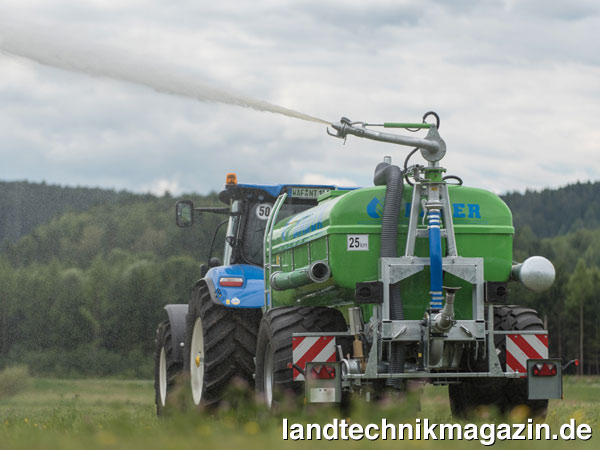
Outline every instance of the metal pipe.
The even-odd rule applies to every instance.
[[[390,133],[384,133],[372,130],[362,127],[353,126],[347,119],[342,118],[341,122],[337,124],[332,124],[332,127],[337,130],[340,137],[345,137],[349,134],[359,137],[384,142],[402,145],[422,148],[432,152],[437,152],[440,148],[440,143],[432,140],[425,139],[408,136],[403,136]]]
[[[454,322],[454,302],[456,293],[461,287],[443,287],[446,291],[446,301],[443,309],[437,314],[433,318],[433,327],[435,331],[440,332],[447,332],[453,326]]]
[[[312,283],[322,283],[328,280],[332,274],[329,265],[323,261],[315,261],[310,266],[289,272],[284,272],[278,271],[273,273],[270,277],[270,284],[273,289],[278,290],[284,290],[297,288]]]
[[[263,268],[266,282],[267,272],[272,275],[272,237],[274,225],[280,209],[287,197],[287,193],[282,193],[277,199],[273,209],[269,215],[265,228],[265,232],[263,238]],[[265,308],[270,309],[272,305],[272,301],[270,289],[266,284],[264,293],[265,297]]]
[[[430,126],[429,131],[425,139],[399,135],[390,133],[383,133],[365,128],[364,123],[359,127],[343,116],[339,122],[331,125],[337,131],[337,135],[331,133],[330,134],[343,139],[349,134],[359,137],[384,142],[397,144],[406,146],[417,147],[422,150],[423,157],[429,161],[438,161],[444,157],[446,150],[446,144],[441,138],[435,126]]]
[[[407,379],[412,378],[416,379],[427,378],[436,378],[440,379],[449,378],[518,378],[522,377],[522,374],[518,372],[499,372],[498,374],[491,372],[424,372],[421,371],[417,372],[391,373],[379,373],[371,375],[346,373],[342,375],[342,380],[359,380],[363,379],[367,380],[372,379]]]

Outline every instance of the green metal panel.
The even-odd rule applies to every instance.
[[[286,271],[306,267],[313,261],[322,260],[329,263],[335,281],[326,283],[327,288],[319,299],[324,285],[311,285],[300,289],[273,293],[273,304],[277,306],[299,302],[315,302],[322,304],[325,297],[333,304],[351,302],[356,282],[377,280],[380,243],[381,219],[386,187],[380,186],[348,191],[339,191],[321,196],[318,206],[286,219],[276,224],[273,236],[273,263],[281,265],[281,270]],[[464,257],[484,257],[484,278],[488,281],[506,281],[509,277],[512,264],[512,236],[514,232],[510,210],[499,197],[485,190],[462,186],[449,186],[449,193],[452,206],[458,254]],[[402,292],[407,318],[421,318],[429,300],[429,271],[427,270],[402,282]],[[463,286],[456,299],[457,319],[471,318],[471,286],[445,273],[445,284]],[[399,224],[398,254],[403,256],[407,234],[412,187],[405,186],[402,209]],[[368,250],[348,250],[349,237],[359,235],[368,240]],[[428,239],[416,239],[415,256],[428,256]]]

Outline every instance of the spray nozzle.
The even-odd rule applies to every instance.
[[[348,135],[349,131],[353,124],[348,118],[342,117],[339,123],[332,123],[331,126],[337,131],[334,133],[330,132],[328,127],[326,132],[331,136],[342,139],[346,139],[347,135]]]

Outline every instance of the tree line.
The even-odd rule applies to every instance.
[[[38,226],[46,223],[56,216],[69,211],[84,211],[95,205],[113,202],[128,198],[137,198],[141,196],[123,191],[119,192],[105,189],[80,187],[75,188],[50,185],[43,183],[31,183],[26,181],[8,182],[0,181],[0,244],[6,242],[14,242],[23,236],[31,232]]]
[[[182,230],[175,226],[174,205],[177,199],[167,195],[161,196],[128,194],[118,199],[102,203],[82,212],[70,211],[59,215],[12,243],[5,241],[0,254],[0,367],[18,363],[27,364],[32,373],[57,376],[116,375],[151,377],[154,336],[157,323],[163,319],[163,306],[168,303],[188,303],[190,289],[199,277],[201,260],[207,256],[214,229],[223,218],[207,214],[200,217],[198,226]],[[186,196],[198,205],[215,206],[220,204],[215,192],[205,196]],[[222,249],[220,244],[216,249],[217,257]]]
[[[580,360],[579,373],[600,375],[600,228],[578,230],[551,238],[538,238],[527,224],[516,231],[513,258],[519,262],[533,255],[542,255],[551,260],[556,269],[556,279],[551,289],[541,294],[533,294],[518,283],[510,283],[509,302],[533,307],[541,314],[549,331],[551,356],[561,356],[568,360],[576,358]]]

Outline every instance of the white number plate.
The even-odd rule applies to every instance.
[[[367,234],[354,234],[352,235],[347,235],[347,251],[369,251],[369,242]]]
[[[312,199],[316,199],[321,195],[332,190],[333,189],[327,188],[312,188],[290,187],[288,193],[288,195],[293,198]]]
[[[315,403],[330,403],[335,402],[335,388],[310,388],[310,402]]]

